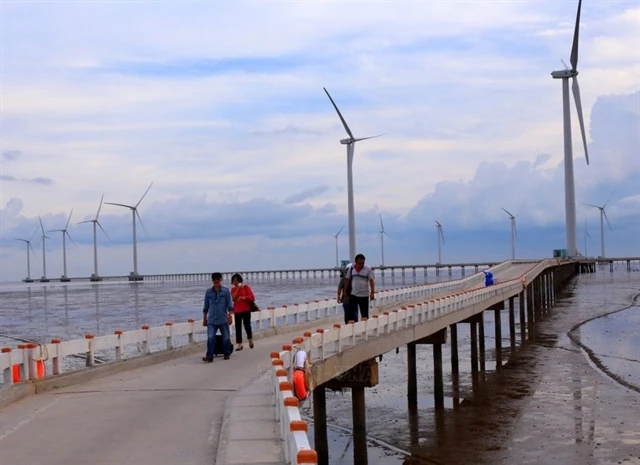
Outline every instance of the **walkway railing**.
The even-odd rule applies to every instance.
[[[520,276],[485,288],[482,273],[466,278],[436,286],[430,285],[420,286],[412,296],[417,298],[441,295],[447,291],[453,292],[449,295],[406,306],[354,323],[343,325],[337,323],[328,329],[318,328],[315,333],[305,332],[302,337],[293,339],[292,344],[285,344],[280,352],[272,352],[270,356],[272,365],[272,376],[275,399],[275,415],[279,423],[287,463],[294,465],[305,463],[317,463],[317,454],[310,447],[306,432],[308,428],[306,422],[301,419],[298,400],[294,394],[291,379],[293,358],[297,350],[305,350],[311,362],[319,362],[361,342],[389,334],[394,331],[403,330],[486,301],[501,295],[508,296],[521,291],[541,272],[548,267],[562,263],[555,259],[549,259],[539,262],[532,262],[532,267]],[[492,268],[493,274],[516,263],[527,263],[509,261]],[[433,292],[436,287],[439,292]]]

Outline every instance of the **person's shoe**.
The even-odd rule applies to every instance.
[[[212,363],[213,362],[213,358],[209,358],[205,356],[205,357],[202,358],[203,361],[208,363]]]
[[[230,359],[230,355],[224,355],[224,360],[228,360]]]
[[[242,344],[239,344],[237,345],[235,350],[238,351],[244,350],[243,349],[243,348]]]
[[[254,344],[252,340],[249,340],[249,346],[252,350],[254,348]]]

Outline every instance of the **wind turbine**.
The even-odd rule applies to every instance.
[[[333,236],[335,239],[336,245],[335,243],[336,261],[336,268],[339,268],[339,256],[338,241],[338,237],[344,228],[344,226],[342,226],[338,232],[334,235]]]
[[[347,146],[347,171],[348,193],[348,221],[349,243],[349,250],[350,260],[354,260],[356,253],[355,217],[354,197],[353,186],[353,161],[355,144],[356,142],[379,137],[383,134],[361,138],[355,138],[338,108],[326,88],[323,88],[329,98],[339,117],[349,137],[340,140],[340,143]]]
[[[586,205],[600,210],[600,224],[601,246],[601,257],[604,258],[606,257],[605,252],[604,225],[605,218],[610,230],[612,230],[610,223],[606,214],[605,206],[610,202],[611,196],[604,205],[600,206],[589,204],[584,204]]]
[[[107,202],[106,204],[118,206],[130,209],[132,213],[133,231],[133,265],[134,267],[132,275],[134,279],[138,277],[137,248],[136,220],[136,216],[137,216],[146,234],[146,229],[145,229],[140,216],[137,209],[140,204],[154,183],[152,182],[138,202],[135,206],[128,205],[124,204]]]
[[[100,281],[101,279],[98,273],[98,267],[97,244],[97,231],[96,226],[99,226],[104,233],[107,238],[111,241],[110,237],[108,235],[98,220],[99,215],[103,201],[104,193],[101,198],[100,204],[95,218],[91,220],[88,220],[80,222],[77,224],[88,223],[93,223],[93,234],[94,256],[94,272],[91,278],[91,281]]]
[[[587,248],[587,238],[592,239],[588,232],[587,227],[587,221],[585,218],[585,225],[583,235],[584,233],[584,256],[587,257],[588,257]]]
[[[562,79],[564,146],[565,196],[565,207],[567,252],[569,257],[575,257],[577,253],[577,238],[575,193],[571,131],[569,85],[569,78],[572,78],[572,89],[578,117],[587,165],[589,161],[579,86],[577,78],[578,73],[577,68],[578,56],[579,26],[582,0],[579,0],[578,5],[572,48],[570,57],[571,69],[565,65],[565,69],[561,71],[552,71],[551,76],[555,79]]]
[[[47,279],[46,270],[46,239],[52,239],[47,236],[46,236],[42,221],[41,220],[40,216],[38,216],[39,221],[42,234],[41,238],[42,244],[42,249],[43,257],[42,255],[43,263],[43,276],[42,276],[40,281],[43,282],[48,282],[49,280]]]
[[[511,221],[511,249],[512,260],[515,260],[515,242],[517,238],[516,217],[509,212],[505,208],[501,207],[503,211],[504,211],[508,214]]]
[[[66,236],[68,236],[71,241],[75,244],[75,243],[69,234],[67,229],[73,212],[73,209],[72,209],[68,218],[68,220],[64,228],[65,229],[47,231],[50,232],[62,232],[63,246],[63,274],[60,280],[64,282],[69,280],[67,276],[66,253]]]
[[[441,258],[441,253],[442,245],[445,243],[444,238],[442,230],[442,226],[439,222],[434,220],[437,226],[438,246],[438,261],[437,265],[442,263]]]
[[[24,282],[32,282],[32,280],[30,274],[30,257],[29,252],[31,248],[31,252],[35,254],[35,253],[31,244],[31,241],[38,230],[38,228],[36,228],[29,239],[18,238],[14,238],[14,240],[16,240],[21,241],[26,243],[27,251],[27,277]]]
[[[384,228],[382,217],[380,214],[380,220],[381,228],[380,232],[381,240],[381,256],[382,260],[381,265],[383,267],[385,266],[384,255],[384,235],[386,235],[387,234]]]

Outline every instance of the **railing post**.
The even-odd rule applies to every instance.
[[[149,325],[144,325],[140,328],[144,331],[145,339],[142,344],[142,348],[143,354],[149,354],[150,352],[149,337]]]
[[[52,367],[53,375],[57,375],[60,374],[60,346],[61,340],[59,339],[53,339],[52,338],[51,343],[55,345],[56,349],[54,350],[56,351],[55,355],[52,359]]]
[[[85,334],[85,338],[88,342],[88,350],[86,353],[86,367],[90,367],[94,366],[94,335],[90,334]]]
[[[12,349],[8,347],[3,347],[0,352],[4,354],[9,354],[9,362],[8,367],[3,370],[3,374],[4,384],[8,386],[13,384],[13,364],[11,359],[11,355]]]
[[[320,356],[319,358],[320,360],[324,360],[324,329],[320,328],[316,330],[316,333],[321,334],[321,339],[319,347]]]
[[[34,343],[28,343],[26,348],[28,359],[29,380],[33,380],[37,379],[37,369],[35,357],[36,355],[35,351],[38,345]]]
[[[188,342],[189,344],[193,344],[195,339],[195,320],[193,319],[188,319],[188,323],[190,324],[190,329],[188,335]]]
[[[123,342],[122,337],[123,331],[121,330],[115,330],[114,334],[118,336],[118,345],[115,347],[116,361],[120,361],[122,360],[122,356]]]
[[[171,322],[167,322],[166,321],[165,326],[167,326],[169,330],[169,334],[166,338],[166,344],[167,350],[169,350],[173,349],[173,345],[172,336],[173,328],[172,330],[173,323]]]
[[[20,381],[26,381],[29,377],[29,361],[27,348],[27,344],[19,344],[17,348],[21,351],[22,357],[22,362],[19,369],[20,371]]]

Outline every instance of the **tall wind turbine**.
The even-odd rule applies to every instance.
[[[516,217],[509,212],[505,208],[501,207],[503,211],[505,211],[509,216],[511,223],[511,250],[512,260],[515,260],[515,242],[517,238]]]
[[[436,224],[438,240],[438,264],[442,263],[441,259],[441,255],[442,245],[445,243],[442,229],[442,225],[437,221],[434,220]]]
[[[355,144],[356,142],[374,138],[383,135],[383,134],[361,138],[355,138],[338,108],[326,88],[323,88],[329,98],[339,117],[349,137],[340,140],[340,143],[347,146],[347,171],[348,193],[348,221],[349,243],[349,256],[350,261],[354,260],[356,253],[355,216],[354,198],[353,185],[353,174],[352,170]]]
[[[100,281],[101,279],[98,273],[98,266],[97,243],[97,231],[96,227],[98,225],[108,239],[111,240],[106,232],[98,220],[99,214],[103,203],[104,193],[101,198],[100,204],[95,218],[91,220],[88,220],[80,222],[77,224],[88,223],[93,223],[93,234],[94,256],[94,273],[90,280],[95,281]]]
[[[66,256],[66,237],[68,236],[71,241],[75,244],[75,243],[69,234],[67,229],[73,212],[73,209],[72,209],[68,218],[68,220],[64,228],[59,230],[52,230],[47,232],[62,232],[63,254],[63,274],[60,281],[68,281],[67,273]]]
[[[381,266],[383,267],[385,266],[384,255],[384,235],[386,235],[387,234],[384,228],[382,217],[380,214],[380,220],[381,228],[380,232],[381,242]]]
[[[336,263],[336,268],[339,268],[339,255],[338,242],[338,238],[340,234],[344,228],[344,226],[342,226],[338,232],[334,235],[333,236],[335,239],[335,243]]]
[[[140,204],[154,183],[152,182],[138,202],[135,206],[128,205],[124,204],[107,202],[105,204],[118,206],[130,209],[132,213],[133,231],[133,277],[135,278],[139,276],[138,272],[137,251],[137,245],[136,222],[136,216],[137,216],[146,234],[146,229],[145,229],[140,216],[137,209]]]
[[[601,206],[586,204],[588,206],[596,208],[600,210],[600,225],[601,247],[601,257],[606,259],[605,250],[604,226],[605,218],[610,230],[612,230],[611,226],[607,217],[605,207],[609,202],[610,198],[605,204]]]
[[[575,193],[571,131],[569,85],[569,78],[572,78],[572,89],[580,127],[587,166],[589,161],[579,86],[577,78],[578,73],[577,68],[578,56],[579,26],[582,0],[579,0],[578,5],[572,48],[570,57],[571,69],[567,67],[561,71],[552,71],[551,76],[555,79],[562,79],[564,143],[565,197],[566,235],[568,257],[573,257],[577,256],[577,238]]]
[[[46,271],[46,239],[52,239],[47,236],[46,235],[40,216],[38,216],[39,221],[42,234],[41,238],[42,244],[42,253],[43,253],[42,257],[43,263],[43,274],[41,278],[41,282],[48,282]]]
[[[587,221],[585,218],[585,223],[584,230],[583,235],[584,233],[584,256],[587,257],[588,257],[587,248],[587,238],[592,239],[588,232],[587,227]]]
[[[32,282],[32,280],[30,274],[30,256],[29,252],[31,248],[31,252],[35,254],[35,253],[31,244],[31,242],[34,236],[38,230],[38,228],[36,228],[29,239],[18,238],[14,238],[14,240],[16,240],[21,241],[26,243],[27,251],[27,277],[24,282]]]

